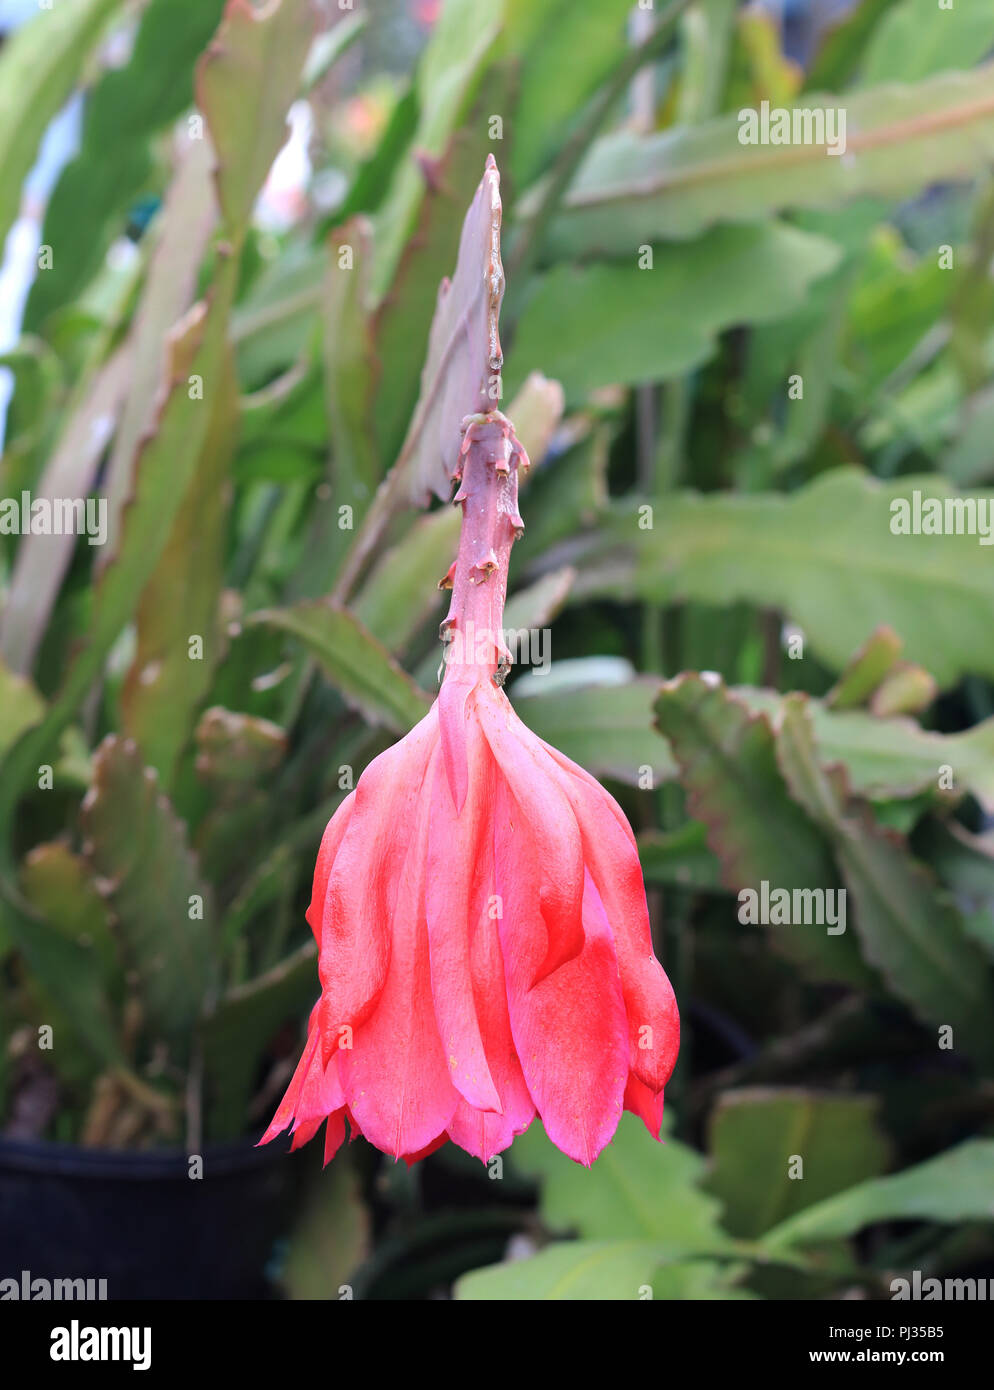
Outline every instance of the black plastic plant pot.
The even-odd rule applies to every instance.
[[[93,1296],[114,1299],[249,1299],[273,1296],[269,1275],[296,1208],[295,1193],[303,1176],[280,1143],[257,1149],[248,1141],[203,1148],[203,1177],[191,1177],[187,1153],[176,1150],[137,1152],[84,1149],[69,1145],[0,1140],[0,1281],[17,1279],[24,1297],[44,1296],[45,1285],[33,1281],[106,1280],[105,1286],[93,1285]],[[15,1297],[8,1284],[0,1284],[7,1297]]]

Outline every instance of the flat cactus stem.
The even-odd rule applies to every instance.
[[[377,492],[340,573],[333,597],[344,604],[396,511],[406,503],[425,506],[433,494],[444,499],[466,440],[462,425],[467,417],[490,418],[499,395],[503,356],[499,332],[499,319],[505,283],[501,252],[501,208],[499,171],[493,155],[488,155],[484,172],[463,222],[455,271],[441,282],[430,332],[418,401],[397,462]]]

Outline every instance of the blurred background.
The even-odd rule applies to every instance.
[[[889,1298],[894,1277],[994,1275],[994,647],[988,495],[994,476],[994,13],[988,0],[574,2],[570,0],[270,0],[0,0],[0,963],[0,1276],[106,1277],[110,1297],[489,1298]],[[525,722],[609,785],[638,833],[657,948],[680,1001],[684,1039],[659,1146],[629,1114],[592,1171],[571,1164],[535,1125],[486,1168],[450,1145],[409,1170],[356,1141],[322,1174],[318,1152],[254,1148],[296,1063],[318,976],[304,913],[322,828],[372,757],[418,721],[438,687],[441,576],[455,550],[459,515],[376,490],[402,452],[417,400],[439,280],[454,269],[461,222],[491,152],[502,171],[505,276],[503,401],[534,463],[520,503],[527,528],[512,557],[507,626],[538,635],[506,686]],[[762,887],[846,890],[846,929],[742,921],[740,893]],[[740,111],[844,112],[845,147],[740,142]],[[958,502],[961,524],[922,525],[914,494]],[[44,523],[63,499],[80,499],[83,536]],[[894,528],[895,500],[920,522]]]

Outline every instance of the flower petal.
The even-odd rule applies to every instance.
[[[500,946],[499,927],[504,907],[496,891],[493,815],[496,769],[491,762],[485,766],[486,794],[490,810],[487,820],[487,831],[479,846],[470,919],[474,925],[470,941],[472,988],[487,1062],[500,1100],[502,1114],[475,1109],[461,1098],[448,1128],[452,1141],[484,1162],[508,1147],[515,1136],[525,1131],[535,1116],[535,1106],[524,1079],[511,1032],[503,959]]]
[[[457,815],[462,811],[469,785],[468,753],[466,744],[467,736],[467,701],[474,685],[448,678],[443,683],[437,702],[439,732],[446,776]]]
[[[499,780],[495,824],[496,883],[503,903],[500,937],[507,982],[510,1021],[516,1049],[528,1088],[551,1141],[572,1158],[588,1167],[613,1136],[621,1114],[629,1066],[628,1029],[613,943],[597,894],[583,894],[584,947],[581,954],[532,987],[543,952],[542,925],[537,906],[538,848],[519,821],[517,804]]]
[[[640,1117],[653,1139],[659,1140],[663,1117],[664,1101],[663,1091],[654,1094],[635,1074],[630,1074],[624,1095],[624,1109]]]
[[[434,1012],[453,1084],[473,1109],[500,1112],[501,1104],[489,1068],[480,1031],[470,960],[471,940],[479,927],[473,914],[479,898],[474,889],[484,843],[492,836],[492,758],[474,717],[470,718],[464,736],[468,778],[467,794],[460,813],[457,809],[447,775],[435,775],[430,790],[430,821],[427,864],[426,911]]]
[[[340,846],[352,817],[355,798],[353,791],[340,805],[326,826],[319,849],[313,880],[311,901],[305,915],[320,948],[323,912],[329,876]]]
[[[480,686],[477,703],[480,722],[497,764],[499,781],[507,785],[517,809],[510,815],[505,833],[514,834],[514,826],[534,843],[536,851],[535,868],[531,883],[546,932],[547,947],[543,955],[533,961],[535,974],[531,983],[537,984],[565,963],[577,957],[583,949],[583,861],[581,839],[573,811],[549,769],[543,769],[508,720],[516,718],[503,692]]]
[[[333,1114],[329,1114],[326,1127],[323,1166],[328,1164],[338,1151],[345,1139],[345,1112],[343,1108]]]
[[[432,999],[425,900],[429,804],[423,800],[415,808],[406,854],[387,927],[393,940],[386,978],[374,1012],[354,1033],[352,1048],[339,1052],[339,1072],[349,1108],[366,1138],[381,1151],[398,1156],[419,1152],[447,1128],[459,1097],[451,1082],[435,1019]],[[433,773],[438,773],[440,754],[433,759]]]
[[[557,767],[556,775],[570,803],[581,832],[584,859],[602,903],[614,940],[629,1026],[632,1071],[654,1093],[662,1089],[672,1073],[679,1050],[679,1014],[671,984],[653,951],[643,876],[634,839],[619,805],[599,783]]]
[[[322,987],[321,1025],[326,1049],[333,1045],[341,1026],[357,1029],[375,1008],[386,978],[391,948],[390,924],[399,900],[400,885],[412,841],[422,786],[430,758],[437,745],[437,718],[432,710],[405,738],[372,761],[356,787],[353,812],[330,873],[323,907],[319,965]]]
[[[320,1039],[316,1024],[319,1002],[312,1007],[309,1020],[307,1037],[303,1051],[286,1090],[271,1123],[257,1145],[268,1143],[290,1126],[294,1119],[303,1086],[314,1065],[323,1073],[318,1046]]]
[[[442,1147],[449,1139],[449,1135],[443,1132],[433,1141],[415,1153],[400,1155],[408,1168],[421,1161]]]

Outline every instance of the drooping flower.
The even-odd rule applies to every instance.
[[[452,588],[452,605],[441,631],[447,645],[444,680],[435,706],[407,736],[372,762],[328,825],[319,852],[308,919],[318,944],[321,997],[312,1013],[303,1055],[264,1142],[294,1123],[294,1148],[312,1137],[326,1119],[326,1162],[345,1138],[345,1121],[383,1152],[414,1161],[449,1140],[487,1162],[539,1115],[551,1140],[573,1159],[588,1166],[613,1136],[624,1108],[636,1112],[658,1139],[665,1087],[677,1056],[679,1029],[674,993],[652,949],[644,887],[634,837],[620,806],[595,779],[525,728],[500,685],[509,656],[500,632],[511,544],[522,528],[517,505],[517,468],[528,463],[508,421],[498,411],[467,417],[457,471],[463,519],[458,557],[442,584]]]
[[[501,633],[510,551],[523,526],[518,510],[518,469],[529,462],[508,420],[490,405],[502,363],[498,322],[502,293],[499,175],[491,155],[463,226],[455,275],[440,286],[419,403],[396,477],[412,500],[448,495],[454,480],[463,514],[458,556],[440,585],[453,593],[441,634],[446,646],[445,675],[434,707],[408,735],[372,762],[324,831],[307,917],[318,945],[321,997],[312,1011],[303,1055],[263,1143],[292,1125],[294,1148],[312,1138],[326,1120],[325,1161],[338,1150],[349,1128],[385,1152],[414,1162],[449,1140],[487,1162],[539,1115],[555,1145],[588,1166],[613,1136],[624,1108],[637,1113],[658,1139],[665,1087],[677,1057],[680,1024],[671,985],[653,953],[643,881],[634,837],[621,809],[595,779],[525,728],[501,687],[511,657]]]

